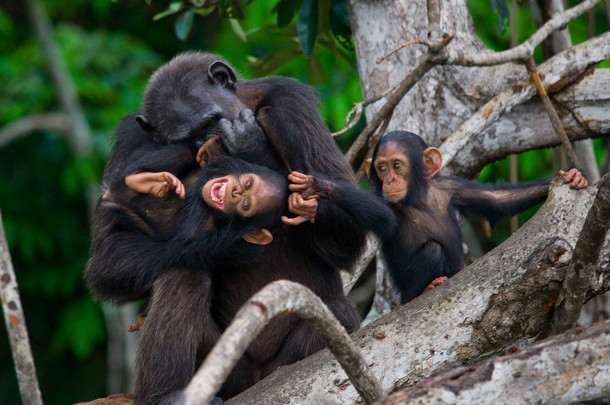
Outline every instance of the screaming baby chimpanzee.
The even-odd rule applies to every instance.
[[[477,182],[454,177],[436,175],[441,167],[442,157],[438,149],[427,146],[420,136],[404,131],[394,131],[384,136],[375,149],[372,158],[367,161],[367,173],[376,193],[382,196],[398,217],[399,225],[394,236],[383,242],[383,250],[390,275],[401,295],[401,304],[406,303],[419,295],[428,287],[432,288],[461,270],[463,266],[462,235],[456,212],[481,215],[493,224],[499,220],[513,215],[543,201],[547,196],[551,179],[493,190]],[[566,172],[560,171],[559,175],[573,188],[584,188],[588,183],[577,169]]]
[[[188,191],[185,199],[169,193],[165,198],[158,198],[156,194],[142,194],[127,188],[109,193],[100,199],[95,214],[96,220],[93,227],[91,251],[85,274],[86,281],[95,297],[122,303],[136,299],[147,298],[157,277],[172,268],[179,267],[200,270],[211,273],[213,267],[212,262],[229,254],[239,256],[252,256],[258,250],[247,244],[266,245],[273,239],[270,229],[277,229],[281,223],[281,216],[287,212],[288,184],[284,176],[267,168],[245,162],[229,156],[220,156],[203,167],[193,169],[190,175],[184,180]]]

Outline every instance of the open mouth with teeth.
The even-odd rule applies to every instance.
[[[225,206],[225,197],[227,182],[228,179],[222,178],[212,184],[210,188],[210,198],[212,202],[217,209],[223,210]]]

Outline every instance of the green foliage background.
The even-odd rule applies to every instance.
[[[44,5],[55,26],[55,41],[68,66],[93,133],[94,154],[77,159],[62,134],[49,131],[37,131],[0,148],[0,208],[19,284],[44,401],[48,404],[67,404],[106,396],[105,328],[99,304],[92,301],[83,283],[82,274],[88,256],[89,226],[86,190],[89,185],[98,183],[111,147],[110,138],[114,127],[124,115],[138,109],[147,77],[162,63],[180,51],[197,49],[218,53],[236,67],[245,79],[270,74],[288,75],[316,86],[321,96],[321,111],[332,131],[342,129],[346,113],[362,98],[354,55],[351,49],[344,0],[219,1],[216,8],[211,8],[209,1],[178,2],[127,0],[112,2],[105,0],[45,0]],[[61,111],[55,88],[23,2],[2,2],[0,12],[0,128],[28,115]],[[19,404],[19,395],[6,332],[2,327],[0,337],[0,404]],[[491,4],[483,1],[470,1],[469,5],[481,36],[491,48],[507,48],[508,34],[499,35],[496,21],[490,18]],[[524,179],[550,174],[550,152],[529,152],[520,159],[520,176]],[[506,162],[500,162],[485,169],[480,178],[492,181],[506,177]],[[534,26],[527,8],[523,6],[519,37],[524,40],[532,31]],[[576,42],[581,42],[587,30],[582,19],[570,26]],[[337,141],[345,151],[361,126]],[[239,6],[243,16],[235,14],[235,5]],[[506,232],[501,230],[496,239],[505,238]],[[176,12],[161,14],[176,7],[180,6]]]

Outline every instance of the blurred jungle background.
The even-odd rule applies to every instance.
[[[320,93],[322,114],[332,132],[342,129],[347,112],[362,98],[356,66],[356,59],[350,43],[348,14],[343,0],[230,1],[88,0],[3,1],[0,6],[0,209],[20,289],[43,398],[47,404],[66,404],[107,396],[106,327],[101,305],[90,298],[82,278],[89,247],[89,218],[110,149],[112,131],[123,116],[138,109],[148,76],[161,64],[183,50],[203,50],[220,54],[247,79],[267,75],[286,75],[314,85]],[[470,1],[468,5],[482,40],[494,50],[508,49],[510,41],[506,0]],[[0,404],[20,403],[18,388],[5,328],[0,333]],[[519,181],[551,176],[561,163],[553,163],[553,150],[532,151],[518,157]],[[574,44],[609,28],[603,5],[591,15],[574,21],[569,27]],[[519,1],[518,38],[523,40],[536,30],[528,1]],[[479,177],[483,181],[509,180],[508,159],[488,166]],[[491,237],[481,241],[483,251],[504,240],[510,233],[508,222],[496,226]],[[336,140],[344,151],[362,127],[364,122]],[[50,59],[67,73],[66,82],[59,81],[50,66]],[[594,140],[600,166],[605,155],[605,140]],[[81,137],[73,136],[75,120],[79,125]],[[56,51],[55,57],[45,53],[49,46]]]

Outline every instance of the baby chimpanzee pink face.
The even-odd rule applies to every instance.
[[[206,182],[202,190],[202,196],[205,202],[212,207],[230,215],[239,215],[245,217],[251,217],[259,213],[264,212],[273,208],[278,197],[277,189],[270,184],[257,174],[249,173],[238,175],[229,175],[225,177],[215,178]]]
[[[407,194],[409,188],[410,176],[410,164],[408,158],[404,153],[403,148],[394,143],[388,143],[379,149],[374,164],[374,169],[382,183],[382,190],[385,198],[391,202],[397,202],[403,199]]]

